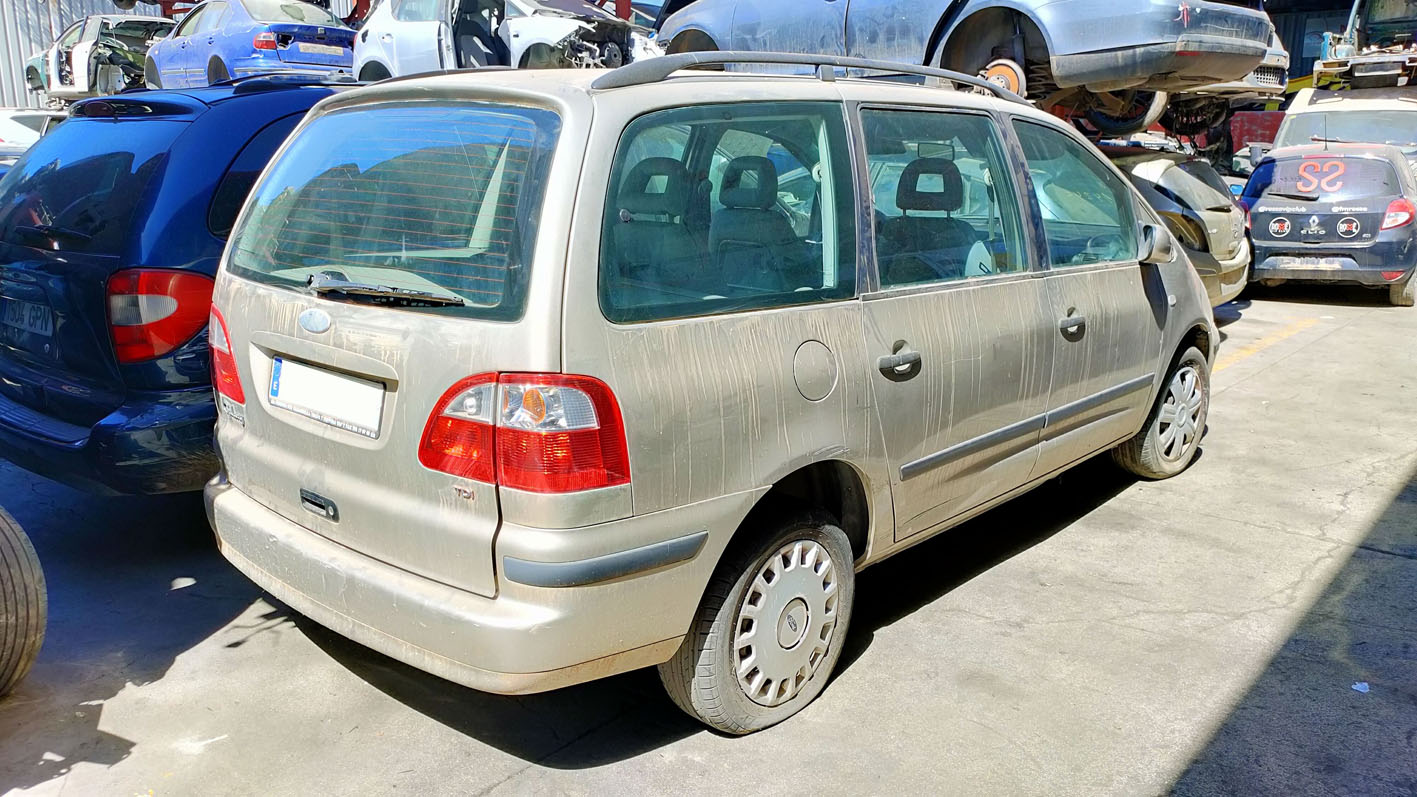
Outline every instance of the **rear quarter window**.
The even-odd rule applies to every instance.
[[[136,215],[149,193],[149,186],[164,168],[172,142],[188,127],[186,122],[154,120],[103,121],[71,120],[42,138],[0,181],[0,241],[35,248],[109,255],[120,254],[141,216]]]
[[[293,114],[272,123],[257,133],[245,146],[233,161],[214,193],[208,214],[208,227],[214,236],[225,239],[231,231],[236,216],[259,175],[280,146],[304,114]]]
[[[421,311],[495,319],[515,319],[522,310],[546,174],[559,129],[559,118],[551,111],[511,106],[468,104],[441,106],[389,105],[349,109],[318,117],[300,131],[251,195],[249,208],[231,239],[228,269],[234,274],[273,285],[302,289],[315,274],[460,298],[465,305],[417,309]]]

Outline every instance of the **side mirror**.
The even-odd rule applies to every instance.
[[[1248,145],[1249,149],[1249,161],[1251,170],[1258,166],[1263,157],[1273,148],[1273,143],[1255,143],[1253,142]]]
[[[1158,265],[1172,262],[1176,257],[1174,240],[1170,233],[1164,226],[1157,224],[1148,224],[1143,227],[1141,250],[1139,258],[1140,263]]]

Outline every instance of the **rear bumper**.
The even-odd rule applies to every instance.
[[[1240,247],[1233,257],[1223,260],[1218,259],[1207,253],[1188,252],[1193,264],[1205,287],[1211,307],[1217,307],[1230,301],[1240,294],[1248,282],[1248,268],[1251,262],[1251,249],[1247,239],[1242,239]]]
[[[1378,286],[1400,283],[1412,276],[1414,264],[1366,265],[1360,263],[1351,256],[1340,256],[1332,258],[1338,262],[1338,267],[1318,267],[1306,266],[1297,262],[1297,258],[1280,255],[1273,255],[1257,261],[1252,270],[1251,281],[1266,279],[1279,279],[1334,283],[1342,283]],[[1382,276],[1384,272],[1402,271],[1403,276],[1393,281]]]
[[[1054,75],[1059,85],[1064,87],[1082,85],[1096,91],[1116,90],[1144,85],[1151,90],[1176,91],[1214,84],[1236,74],[1246,74],[1258,65],[1267,50],[1266,43],[1209,35],[1184,34],[1173,40],[1118,49],[1053,56],[1050,60]]]
[[[490,693],[519,694],[545,691],[667,661],[680,645],[724,546],[756,497],[756,492],[727,496],[674,510],[579,529],[555,530],[528,529],[504,523],[498,534],[499,588],[495,599],[470,593],[392,566],[312,532],[266,508],[218,475],[206,488],[207,511],[223,555],[268,593],[324,626],[384,654],[454,682]],[[647,529],[657,532],[660,542],[644,544]],[[568,551],[577,552],[574,559],[561,560]]]
[[[130,394],[128,401],[88,430],[48,417],[0,396],[0,456],[27,470],[71,486],[102,494],[152,494],[199,490],[220,466],[211,441],[215,411],[210,388],[193,390]]]

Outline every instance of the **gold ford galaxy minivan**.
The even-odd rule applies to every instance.
[[[716,729],[743,734],[791,717],[822,690],[844,645],[857,571],[1002,502],[1104,450],[1142,477],[1174,476],[1193,459],[1205,422],[1216,333],[1203,286],[1160,222],[1119,173],[1067,125],[976,79],[937,70],[840,58],[755,53],[697,53],[646,60],[614,71],[482,71],[388,81],[328,98],[310,113],[260,179],[238,221],[217,281],[210,325],[224,472],[207,487],[208,510],[224,556],[275,597],[335,631],[421,669],[483,691],[527,694],[656,664],[674,702]],[[681,70],[697,63],[814,65],[814,75]]]

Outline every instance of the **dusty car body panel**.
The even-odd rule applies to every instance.
[[[1251,247],[1246,235],[1244,212],[1233,202],[1229,190],[1221,191],[1220,177],[1207,162],[1179,153],[1137,152],[1135,148],[1114,147],[1103,150],[1115,164],[1125,172],[1153,209],[1161,215],[1181,243],[1206,288],[1212,308],[1233,300],[1246,287],[1251,259]],[[1200,176],[1187,170],[1201,170]]]
[[[660,38],[669,43],[691,31],[707,37],[720,49],[833,53],[918,64],[942,64],[956,68],[955,54],[982,45],[971,37],[971,20],[1004,9],[1022,16],[1041,34],[1056,87],[1084,86],[1099,91],[1138,87],[1172,91],[1241,78],[1261,62],[1273,35],[1273,27],[1264,11],[1221,2],[1173,3],[1160,0],[1119,4],[1102,0],[1059,0],[1045,3],[981,0],[959,4],[943,0],[854,0],[850,3],[774,2],[767,0],[699,0],[664,20]]]
[[[614,152],[630,120],[687,104],[830,103],[844,127],[858,105],[950,108],[996,121],[1013,159],[1023,155],[1008,126],[1015,120],[1046,126],[1087,147],[1081,136],[1033,107],[940,89],[862,81],[707,73],[615,89],[592,89],[596,71],[499,71],[412,78],[360,88],[320,104],[292,136],[278,162],[324,119],[403,107],[499,103],[511,108],[554,110],[560,117],[556,153],[542,182],[549,201],[536,216],[524,312],[494,323],[330,301],[255,280],[225,264],[213,300],[225,315],[246,400],[241,418],[224,408],[216,431],[228,473],[209,484],[206,500],[222,551],[243,572],[301,612],[386,654],[477,689],[510,693],[540,691],[665,661],[679,646],[719,559],[762,497],[809,468],[828,468],[840,486],[830,494],[860,507],[858,567],[884,558],[1028,489],[1141,428],[1176,348],[1199,340],[1212,360],[1218,339],[1203,288],[1183,253],[1156,265],[1139,265],[1136,255],[1055,272],[1045,268],[1041,224],[1025,199],[1025,270],[948,288],[953,323],[943,326],[930,289],[881,290],[875,274],[870,192],[854,165],[849,257],[857,269],[857,291],[843,300],[664,320],[611,321],[596,298]],[[599,379],[613,391],[623,414],[632,476],[627,484],[563,494],[532,494],[421,469],[414,448],[439,392],[471,369],[563,372]],[[951,373],[987,384],[968,358],[949,363],[945,344],[961,340],[991,358],[989,336],[967,332],[985,311],[1020,328],[1043,324],[1054,339],[1070,301],[1093,315],[1098,343],[1064,352],[1061,364],[1030,346],[1000,345],[1011,375],[1039,388],[1063,372],[1059,401],[998,401],[1027,422],[999,437],[1000,416],[940,389]],[[284,355],[399,385],[385,412],[388,433],[364,439],[269,405],[270,361]],[[900,324],[919,329],[932,357],[930,379],[905,386],[925,397],[919,405],[897,392],[885,409],[880,395],[895,385],[874,363]],[[337,522],[302,505],[301,488],[339,504]],[[311,309],[328,315],[328,329],[315,333],[297,323]],[[1139,223],[1160,224],[1133,190],[1127,189]],[[913,496],[909,518],[892,507],[902,488]],[[265,188],[258,188],[237,226],[248,224]],[[952,434],[964,444],[937,458]],[[563,574],[619,573],[602,581]],[[927,418],[932,442],[921,442],[921,417]]]
[[[65,30],[51,47],[29,59],[26,69],[27,82],[32,90],[45,92],[52,101],[63,102],[86,97],[116,93],[126,88],[142,86],[143,59],[150,47],[172,30],[176,23],[166,18],[98,15],[81,20]]]

